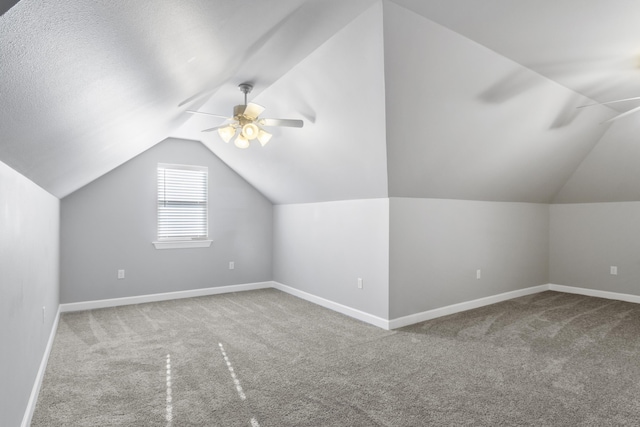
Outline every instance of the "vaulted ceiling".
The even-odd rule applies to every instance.
[[[606,125],[601,122],[639,104],[633,102],[577,109],[581,105],[640,95],[640,4],[622,0],[319,0],[198,0],[182,1],[70,0],[56,3],[22,0],[0,16],[0,159],[56,196],[64,197],[170,136],[198,140],[275,203],[296,203],[383,197],[416,197],[551,203],[640,200],[640,143],[636,139],[640,117],[632,115]],[[220,118],[186,114],[187,108],[230,116],[232,106],[243,102],[238,83],[253,82],[250,100],[267,107],[265,117],[304,119],[303,129],[276,128],[270,144],[241,150],[202,130],[220,124]]]

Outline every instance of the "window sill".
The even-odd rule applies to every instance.
[[[152,242],[156,249],[171,249],[194,248],[199,248],[210,247],[212,243],[212,240],[192,240],[188,241],[158,241]]]

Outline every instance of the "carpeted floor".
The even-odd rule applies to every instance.
[[[640,305],[554,292],[545,292],[418,324],[395,331],[384,331],[275,290],[263,290],[63,314],[60,323],[31,426],[264,426],[640,426]]]

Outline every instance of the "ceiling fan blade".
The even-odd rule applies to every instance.
[[[178,104],[178,107],[180,107],[204,96],[212,93],[215,89],[207,89],[209,90],[204,90],[197,93],[186,99]]]
[[[578,108],[582,108],[590,106],[599,105],[605,105],[634,100],[639,100],[640,98],[640,97],[631,97],[633,98],[629,98],[616,100],[605,102],[593,103],[580,106],[576,107]]]
[[[601,123],[609,123],[619,119],[640,111],[640,107],[637,107],[632,109],[607,120]]]
[[[253,120],[255,120],[265,109],[265,108],[257,104],[253,103],[248,103],[245,109],[243,114],[247,117]]]
[[[223,124],[223,125],[218,126],[202,130],[201,132],[211,132],[215,130],[217,130],[224,127],[228,126],[227,124]]]
[[[231,119],[230,117],[226,116],[219,115],[211,113],[202,112],[193,110],[186,110],[186,112],[193,114],[198,114],[205,115],[222,118],[227,119]]]
[[[293,119],[271,119],[265,118],[258,120],[259,124],[266,126],[294,127],[301,128],[304,124],[303,120]]]

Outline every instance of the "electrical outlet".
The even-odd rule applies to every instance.
[[[616,275],[618,274],[618,270],[617,266],[610,266],[610,274],[612,275]]]
[[[357,281],[357,285],[358,289],[363,289],[363,280],[362,278],[358,278]]]
[[[476,279],[479,279],[477,280],[481,279],[481,269],[477,269],[476,272]]]
[[[117,273],[117,278],[120,280],[125,278],[125,270],[123,269],[119,269]]]
[[[235,265],[234,261],[230,261],[229,264],[229,270],[234,270],[235,266]]]

